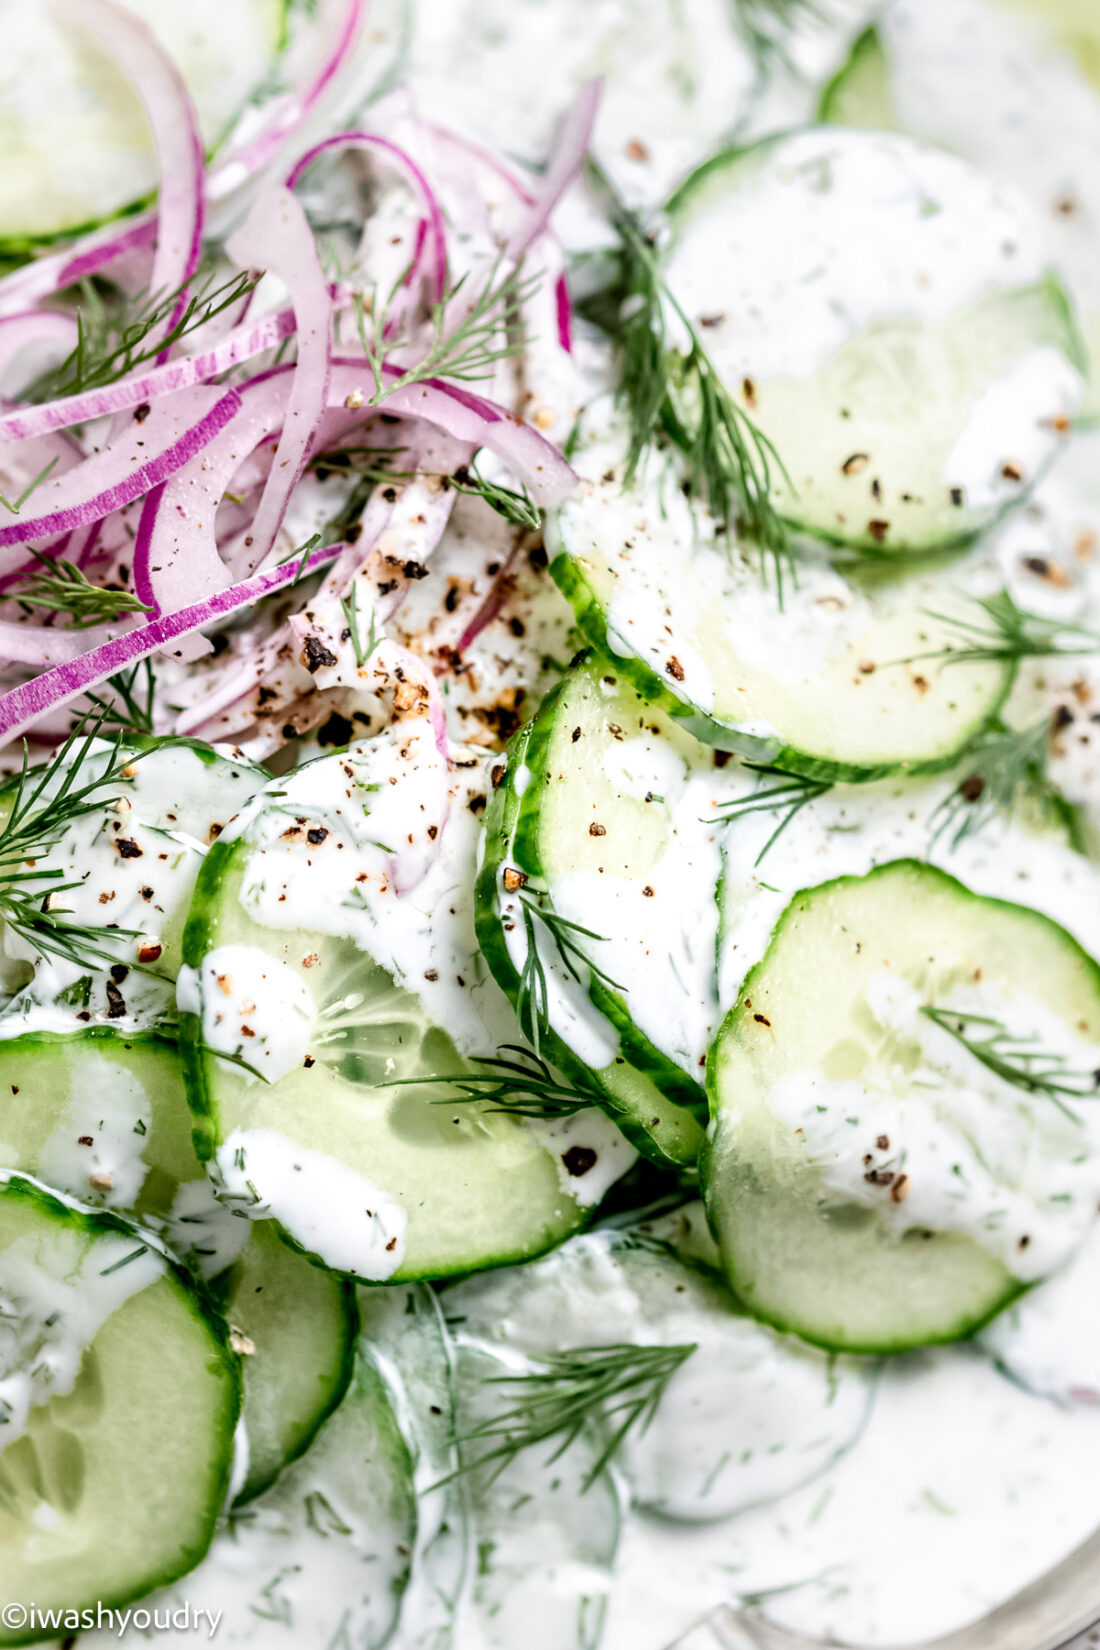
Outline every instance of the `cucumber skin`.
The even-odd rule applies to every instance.
[[[215,1535],[232,1476],[235,1434],[243,1403],[243,1382],[240,1357],[229,1348],[227,1323],[184,1268],[158,1246],[158,1250],[164,1257],[166,1274],[172,1279],[178,1293],[215,1342],[217,1348],[207,1367],[227,1384],[227,1402],[224,1432],[225,1448],[222,1478],[210,1500],[210,1511],[204,1536],[168,1572],[151,1579],[138,1590],[108,1601],[113,1609],[125,1608],[159,1588],[173,1583],[197,1567],[206,1555]],[[55,1220],[59,1218],[90,1233],[132,1234],[146,1242],[149,1236],[140,1227],[107,1210],[78,1207],[64,1201],[29,1176],[14,1175],[0,1184],[0,1197],[27,1202]],[[56,1639],[56,1629],[45,1628],[2,1641],[13,1647]]]
[[[837,106],[851,76],[864,67],[867,61],[878,59],[877,66],[886,67],[878,27],[872,23],[859,33],[853,42],[847,59],[826,82],[820,97],[816,114],[816,122],[821,125],[850,124],[840,118]],[[877,120],[873,125],[876,130],[887,129]],[[892,129],[902,130],[895,121],[891,120]]]
[[[515,788],[515,777],[522,767],[531,774],[525,794],[535,795],[544,779],[555,710],[564,686],[559,683],[543,700],[535,717],[512,738],[504,754],[504,772],[495,784],[485,818],[485,850],[475,889],[475,927],[480,948],[497,983],[516,1007],[520,981],[503,937],[497,907],[498,879],[505,861],[510,858],[531,877],[544,879],[538,848],[538,810],[524,805]],[[700,1115],[706,1103],[704,1090],[670,1062],[633,1026],[620,996],[593,979],[588,987],[590,1000],[614,1025],[631,1065],[654,1083],[671,1103],[683,1108],[695,1126],[679,1146],[669,1141],[664,1148],[610,1093],[605,1109],[638,1152],[661,1166],[694,1167],[701,1139]],[[550,1027],[539,1038],[558,1068],[580,1081],[598,1079]]]
[[[1019,912],[1024,911],[1038,923],[1060,931],[1067,945],[1078,953],[1094,977],[1096,989],[1100,996],[1100,964],[1070,935],[1045,914],[1015,902],[978,895],[951,874],[927,862],[912,858],[886,862],[861,876],[843,876],[799,890],[784,909],[771,933],[767,950],[742,981],[736,997],[707,1053],[706,1085],[712,1118],[699,1161],[700,1190],[712,1235],[722,1249],[717,1219],[712,1212],[709,1191],[717,1130],[723,1108],[718,1091],[719,1047],[745,996],[768,962],[772,943],[797,903],[804,897],[853,882],[865,882],[901,865],[918,868],[923,875],[932,875],[959,896]],[[816,1335],[749,1301],[726,1269],[726,1280],[747,1311],[762,1322],[829,1352],[880,1355],[901,1354],[925,1346],[956,1343],[974,1336],[1035,1285],[1017,1282],[994,1306],[939,1336],[910,1341],[904,1337],[864,1343],[838,1342]]]
[[[950,753],[918,762],[897,761],[863,766],[815,756],[772,739],[738,731],[676,695],[642,659],[632,654],[617,654],[608,642],[605,611],[571,551],[560,547],[550,563],[550,573],[573,608],[578,627],[590,643],[620,673],[626,677],[637,693],[684,727],[702,743],[735,754],[745,760],[773,765],[808,779],[832,783],[863,783],[891,777],[935,774],[955,766],[999,714],[1012,689],[1017,665],[1006,665],[1002,692],[964,742]]]

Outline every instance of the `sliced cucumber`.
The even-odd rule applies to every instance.
[[[732,1286],[751,1311],[818,1344],[838,1349],[891,1352],[959,1337],[978,1327],[1071,1253],[1092,1220],[1100,1174],[1088,1124],[1059,1098],[1014,1087],[970,1050],[990,1028],[1087,1074],[1100,1064],[1100,969],[1062,927],[1021,905],[979,897],[939,869],[902,859],[860,877],[843,877],[798,894],[781,918],[765,956],[749,974],[711,1052],[708,1075],[714,1121],[704,1162],[704,1195]],[[921,1012],[929,1005],[945,1013],[943,1025]]]
[[[1011,666],[1002,662],[956,663],[946,670],[919,658],[958,643],[949,616],[974,617],[964,592],[988,574],[978,566],[951,564],[894,572],[864,568],[844,572],[805,555],[781,594],[750,553],[717,542],[706,516],[683,496],[676,458],[655,456],[643,484],[624,492],[625,441],[606,403],[598,403],[585,419],[574,461],[585,482],[549,525],[553,574],[572,602],[585,635],[608,650],[639,692],[706,742],[815,777],[861,780],[896,771],[919,771],[944,766],[996,711],[1011,684]]]
[[[343,1400],[351,1379],[356,1328],[354,1298],[349,1287],[315,1267],[283,1243],[271,1223],[250,1223],[250,1237],[235,1265],[217,1281],[216,1292],[244,1358],[244,1421],[248,1452],[248,1471],[236,1501],[248,1501],[266,1489],[286,1466],[310,1448],[320,1426]]]
[[[515,1039],[515,1022],[476,948],[471,906],[478,824],[489,776],[477,756],[443,757],[427,717],[412,717],[343,755],[323,758],[270,787],[212,850],[203,866],[184,940],[188,969],[179,984],[185,1070],[203,1156],[210,1157],[222,1200],[260,1217],[274,1216],[294,1243],[334,1270],[373,1283],[439,1275],[525,1258],[557,1243],[586,1220],[588,1208],[631,1159],[623,1139],[597,1108],[555,1125],[506,1115],[486,1104],[456,1100],[448,1078],[475,1071],[466,1058]]]
[[[174,1046],[147,1035],[132,1037],[101,1026],[76,1035],[28,1034],[0,1043],[0,1166],[27,1172],[86,1202],[133,1216],[158,1233],[200,1278],[216,1280],[212,1286],[243,1357],[244,1419],[250,1460],[242,1496],[253,1496],[306,1447],[347,1387],[355,1328],[353,1305],[347,1288],[294,1253],[268,1228],[240,1220],[218,1203],[191,1143],[192,1122]]]
[[[899,134],[816,128],[717,156],[694,173],[668,204],[673,236],[665,264],[668,281],[691,320],[704,329],[708,347],[731,392],[779,453],[788,478],[775,478],[775,505],[795,524],[824,538],[886,556],[965,543],[1015,501],[1057,452],[1065,419],[1080,401],[1086,362],[1067,299],[1046,273],[1046,248],[1025,204],[963,162]]]
[[[534,1266],[467,1281],[444,1294],[444,1309],[465,1335],[488,1338],[535,1358],[570,1348],[627,1343],[641,1345],[694,1345],[695,1349],[668,1382],[648,1426],[630,1431],[618,1458],[636,1503],[664,1516],[692,1522],[719,1519],[784,1494],[816,1476],[851,1445],[863,1427],[873,1388],[873,1366],[852,1358],[831,1358],[748,1317],[718,1274],[679,1259],[649,1230],[630,1229],[582,1235]]]
[[[894,126],[953,151],[1027,198],[1041,226],[1051,264],[1073,299],[1094,364],[1086,413],[1095,415],[1098,402],[1095,362],[1100,336],[1100,233],[1100,185],[1089,159],[1100,140],[1100,28],[1095,7],[1068,0],[1058,5],[1039,0],[898,0],[861,39],[823,101],[821,118],[844,125],[867,127]],[[974,96],[974,64],[982,65],[981,96]]]
[[[593,1078],[618,1124],[642,1150],[677,1163],[694,1163],[702,1141],[702,1067],[716,1021],[714,895],[720,868],[720,828],[713,815],[724,785],[709,751],[638,694],[627,675],[598,655],[574,667],[511,744],[488,813],[485,852],[478,888],[478,935],[486,957],[515,1008],[526,1034],[543,1040],[557,1061],[591,1088]]]
[[[410,1459],[383,1382],[367,1359],[357,1359],[349,1394],[324,1427],[307,1455],[290,1467],[264,1496],[233,1510],[204,1563],[179,1586],[144,1601],[144,1608],[158,1612],[156,1643],[174,1646],[195,1645],[197,1612],[216,1624],[217,1642],[269,1650],[284,1644],[300,1650],[377,1650],[393,1641],[408,1580],[417,1516]],[[79,1637],[82,1650],[117,1643],[117,1627]],[[161,1630],[166,1615],[186,1604],[191,1608],[188,1627]]]
[[[39,0],[5,0],[4,23],[7,72],[0,95],[0,149],[6,160],[0,180],[0,247],[9,251],[91,226],[147,198],[156,183],[155,155],[142,104],[131,82],[88,35],[67,25]],[[285,39],[287,0],[193,0],[183,8],[172,0],[143,0],[132,6],[174,58],[195,101],[203,137],[211,148],[270,74]]]
[[[22,827],[35,827],[36,874],[53,876],[60,891],[52,897],[68,922],[87,931],[86,942],[78,938],[70,956],[6,927],[0,930],[0,993],[11,996],[2,1013],[7,1035],[23,1021],[41,1025],[47,1004],[57,1029],[109,1022],[148,1027],[172,1015],[171,982],[178,968],[183,924],[201,857],[232,816],[266,781],[268,775],[226,749],[189,741],[136,739],[118,746],[112,741],[77,737],[54,763],[0,790],[0,828],[16,807]],[[66,811],[66,800],[86,791],[87,811]],[[108,958],[118,958],[108,974]]]
[[[13,1176],[0,1185],[0,1292],[5,1308],[0,1353],[0,1406],[5,1422],[0,1458],[0,1540],[4,1548],[4,1597],[48,1609],[122,1604],[191,1570],[207,1550],[228,1485],[240,1396],[237,1362],[225,1344],[222,1326],[145,1233],[112,1214],[63,1203],[34,1182]],[[47,1636],[47,1630],[0,1623],[0,1643],[16,1644]]]

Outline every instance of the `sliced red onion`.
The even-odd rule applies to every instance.
[[[97,273],[128,253],[152,248],[156,239],[157,221],[155,213],[147,212],[139,217],[95,231],[62,251],[35,259],[0,280],[0,315],[8,315],[28,304],[49,296]]]
[[[220,200],[251,178],[275,156],[327,94],[352,55],[366,16],[367,0],[347,0],[338,15],[330,47],[317,70],[304,88],[274,101],[269,121],[256,137],[232,149],[208,177],[206,192],[209,201]]]
[[[534,501],[542,507],[557,505],[572,493],[577,484],[577,476],[558,449],[533,428],[504,407],[456,385],[432,379],[393,390],[383,403],[388,411],[411,417],[427,419],[459,440],[493,451],[526,485]],[[383,369],[388,376],[400,377],[400,369],[388,365]]]
[[[298,160],[287,179],[287,186],[293,190],[309,166],[323,153],[336,149],[356,148],[369,151],[379,151],[409,178],[424,204],[427,215],[422,224],[407,285],[416,286],[419,269],[424,268],[433,301],[438,302],[445,296],[447,280],[447,247],[445,226],[442,211],[426,176],[414,159],[396,143],[381,135],[359,131],[335,135],[315,145]]]
[[[260,565],[272,549],[292,494],[304,471],[315,434],[326,408],[330,375],[332,302],[306,216],[289,188],[282,186],[260,193],[246,223],[227,243],[228,254],[241,266],[259,268],[278,276],[289,290],[296,319],[297,358],[278,447],[252,527],[252,566]]]
[[[572,353],[573,344],[572,304],[569,292],[566,272],[563,268],[554,286],[558,337],[561,348],[567,353]]]
[[[271,568],[165,618],[156,619],[85,652],[79,658],[60,664],[0,697],[0,745],[25,732],[39,716],[64,705],[101,684],[122,669],[217,620],[250,605],[300,577],[300,563],[294,558],[286,564]],[[325,564],[339,554],[339,545],[312,552],[304,572]]]
[[[578,176],[589,145],[602,91],[602,79],[596,78],[585,83],[561,123],[555,145],[541,179],[538,193],[525,220],[510,238],[507,247],[507,256],[517,264],[524,256],[533,241],[546,230],[550,218],[565,191]]]
[[[186,356],[115,381],[107,386],[38,405],[18,408],[0,416],[0,444],[28,438],[122,412],[213,378],[277,345],[295,331],[294,311],[288,307],[269,313],[226,334],[216,345],[195,355]],[[43,319],[64,320],[73,325],[69,317],[34,311]],[[0,329],[0,372],[3,367],[4,332]]]
[[[94,37],[129,79],[142,100],[155,145],[158,165],[157,238],[150,283],[151,292],[164,295],[181,289],[175,310],[161,325],[166,333],[187,300],[183,290],[196,270],[201,253],[204,216],[205,155],[194,104],[178,67],[150,29],[133,11],[110,0],[54,0],[62,15]]]
[[[56,666],[76,659],[91,650],[119,637],[127,629],[123,623],[98,625],[85,628],[63,628],[28,622],[0,621],[0,653],[6,662],[38,667]]]
[[[240,410],[241,401],[236,389],[196,388],[153,407],[143,422],[135,422],[112,444],[60,475],[50,475],[24,507],[37,512],[0,527],[0,548],[19,544],[95,522],[144,494],[189,463]]]

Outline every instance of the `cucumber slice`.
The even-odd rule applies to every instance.
[[[873,1392],[874,1365],[852,1358],[833,1358],[748,1317],[718,1273],[680,1260],[646,1228],[584,1234],[532,1267],[469,1280],[444,1294],[445,1310],[467,1336],[490,1338],[532,1358],[570,1348],[619,1344],[696,1346],[667,1385],[648,1426],[631,1430],[617,1459],[629,1483],[635,1503],[663,1516],[693,1523],[720,1519],[784,1494],[817,1476],[853,1443],[863,1428]]]
[[[959,160],[899,134],[815,128],[716,156],[691,176],[667,206],[673,234],[666,260],[666,277],[686,312],[705,332],[709,351],[735,398],[779,452],[789,479],[775,478],[774,502],[789,521],[825,539],[887,556],[966,543],[1020,497],[1058,450],[1065,421],[1081,399],[1086,360],[1065,295],[1046,274],[1046,248],[1025,203]]]
[[[185,1073],[201,1145],[225,1201],[260,1217],[275,1216],[292,1242],[330,1268],[361,1281],[382,1282],[441,1275],[528,1257],[558,1243],[587,1219],[587,1209],[629,1164],[629,1148],[597,1108],[555,1124],[507,1116],[485,1104],[456,1101],[448,1077],[475,1070],[465,1058],[515,1039],[514,1019],[477,952],[471,909],[478,822],[489,780],[479,757],[444,758],[427,717],[413,717],[341,755],[320,759],[270,787],[206,857],[183,944],[188,965],[179,983]]]
[[[528,1036],[538,1036],[561,1066],[604,1094],[606,1107],[638,1148],[667,1161],[694,1164],[703,1139],[701,1073],[717,1018],[714,966],[715,916],[713,897],[720,869],[720,828],[712,818],[724,785],[709,752],[637,693],[625,673],[598,657],[578,664],[543,702],[533,721],[511,743],[487,816],[486,849],[478,886],[478,932],[483,950]],[[530,983],[532,946],[546,982],[545,1005]],[[574,948],[561,955],[555,937],[563,932]]]
[[[147,198],[156,183],[155,157],[142,104],[128,79],[85,33],[65,26],[41,0],[7,0],[4,15],[7,73],[0,94],[0,150],[6,158],[0,182],[0,250],[17,251],[31,244],[90,227]],[[143,0],[134,8],[175,59],[196,104],[201,131],[208,147],[216,144],[243,106],[260,90],[285,42],[287,0],[194,0],[182,7],[173,0]]]
[[[243,1356],[244,1422],[248,1445],[248,1473],[240,1498],[253,1496],[305,1449],[347,1388],[355,1329],[353,1302],[346,1287],[291,1251],[270,1228],[238,1220],[218,1202],[192,1146],[190,1117],[175,1047],[150,1036],[130,1037],[103,1026],[76,1035],[28,1034],[0,1043],[0,1164],[32,1174],[82,1201],[134,1217],[161,1236],[198,1276],[209,1281]]]
[[[1095,415],[1100,398],[1094,369],[1100,337],[1100,234],[1100,186],[1089,158],[1100,141],[1100,33],[1095,8],[1070,0],[1058,5],[1024,0],[901,0],[884,10],[875,28],[863,37],[823,100],[822,119],[849,126],[893,126],[952,151],[1027,198],[1041,226],[1052,266],[1074,302],[1094,366],[1085,415]],[[981,63],[981,96],[974,96],[974,64]]]
[[[225,1345],[223,1329],[148,1235],[112,1214],[63,1203],[34,1182],[14,1176],[0,1185],[0,1292],[5,1306],[0,1381],[0,1402],[6,1421],[0,1459],[0,1540],[4,1547],[4,1596],[48,1609],[122,1604],[190,1570],[207,1550],[228,1485],[240,1395],[237,1362]],[[0,1624],[0,1644],[31,1642],[44,1632]]]
[[[350,1390],[305,1457],[292,1465],[264,1496],[232,1511],[203,1564],[176,1587],[143,1601],[143,1608],[157,1612],[157,1644],[194,1647],[196,1613],[205,1611],[220,1643],[272,1650],[284,1644],[297,1650],[376,1650],[393,1641],[408,1580],[417,1516],[410,1458],[384,1384],[367,1359],[357,1358]],[[103,1650],[117,1642],[117,1629],[80,1635],[81,1650]],[[190,1608],[190,1628],[167,1630],[160,1623],[186,1603]]]
[[[0,790],[0,829],[16,806],[24,824],[38,828],[37,846],[50,844],[33,867],[39,875],[52,874],[62,892],[54,896],[69,922],[88,930],[91,950],[78,944],[75,957],[62,956],[7,928],[0,929],[0,993],[12,994],[2,1014],[8,1036],[23,1021],[41,1026],[46,1005],[55,1029],[79,1029],[80,1025],[124,1022],[128,1028],[153,1025],[173,1013],[171,983],[178,967],[183,923],[202,856],[229,820],[269,777],[225,747],[208,747],[192,741],[135,739],[117,745],[114,741],[76,737],[55,762]],[[89,810],[65,816],[65,799],[84,791]],[[102,952],[117,954],[118,964],[108,975]],[[133,931],[111,941],[112,929]]]
[[[247,1502],[270,1486],[285,1467],[310,1449],[321,1425],[343,1400],[351,1381],[357,1320],[351,1289],[312,1265],[283,1242],[270,1223],[249,1223],[250,1236],[236,1264],[217,1281],[216,1292],[244,1354],[244,1419],[249,1468],[236,1502]]]
[[[978,1036],[993,1027],[1087,1074],[1100,1065],[1100,968],[1062,928],[1032,909],[978,896],[938,868],[901,859],[861,877],[842,877],[797,895],[781,918],[764,958],[749,974],[711,1052],[708,1075],[714,1122],[703,1164],[704,1195],[732,1287],[752,1312],[817,1344],[837,1349],[889,1352],[959,1338],[981,1325],[1070,1254],[1093,1219],[1098,1175],[1090,1128],[1065,1100],[1013,1086],[970,1052]],[[963,1042],[920,1011],[926,1006],[979,1018]]]
[[[644,482],[624,492],[625,441],[605,401],[587,414],[573,460],[585,483],[548,525],[553,575],[572,601],[585,637],[607,649],[641,694],[708,743],[816,778],[862,780],[897,771],[913,772],[944,767],[997,710],[1011,685],[1011,667],[1003,663],[958,663],[945,670],[915,658],[958,643],[948,616],[974,617],[964,592],[989,575],[977,565],[923,566],[916,570],[850,569],[847,574],[807,555],[799,559],[796,586],[787,579],[782,595],[761,574],[754,556],[717,542],[707,517],[683,496],[676,457],[655,455]]]

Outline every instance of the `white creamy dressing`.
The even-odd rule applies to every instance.
[[[201,1015],[203,1042],[210,1050],[239,1062],[255,1077],[272,1083],[301,1066],[308,1052],[317,1012],[312,993],[302,975],[287,962],[255,946],[240,943],[216,947],[206,954],[199,969],[184,965],[177,981],[177,999],[181,1012]]]
[[[797,132],[760,153],[751,182],[741,185],[727,213],[690,215],[672,245],[667,276],[691,317],[708,316],[707,342],[713,361],[728,381],[813,377],[847,342],[879,320],[905,316],[935,327],[991,291],[1006,290],[1038,280],[1045,270],[1041,239],[1024,199],[952,156],[892,134],[871,135],[838,129]],[[720,271],[722,284],[717,310],[715,276]]]
[[[44,1244],[40,1230],[17,1238],[0,1251],[0,1454],[24,1433],[32,1408],[72,1392],[86,1350],[109,1317],[133,1295],[152,1284],[164,1271],[164,1258],[134,1233],[87,1234],[58,1229]],[[48,1264],[52,1247],[57,1265]]]
[[[1097,1527],[1095,1476],[1100,1467],[1100,1413],[1094,1405],[1062,1408],[1013,1386],[977,1349],[962,1347],[925,1351],[885,1362],[867,1427],[858,1441],[826,1474],[797,1492],[718,1524],[681,1526],[637,1515],[626,1528],[604,1650],[662,1650],[719,1601],[758,1603],[771,1618],[797,1631],[857,1645],[914,1644],[974,1621],[1063,1558]]]
[[[577,1238],[527,1269],[470,1280],[444,1296],[445,1309],[463,1322],[464,1332],[486,1337],[533,1360],[566,1349],[623,1344],[694,1347],[667,1384],[648,1429],[632,1433],[619,1460],[636,1502],[677,1521],[705,1524],[784,1494],[814,1478],[856,1440],[870,1408],[877,1365],[872,1359],[832,1358],[737,1312],[724,1283],[717,1275],[692,1268],[603,1232]]]
[[[120,1066],[113,1067],[110,1082],[92,1092],[85,1084],[75,1083],[54,1130],[43,1146],[36,1171],[42,1180],[90,1204],[125,1210],[136,1205],[147,1171],[143,1148],[152,1118],[152,1103],[137,1074]]]
[[[10,963],[22,964],[30,979],[10,975],[14,993],[0,1014],[0,1035],[16,1035],[50,1012],[57,1028],[72,1031],[87,1023],[149,1024],[171,1009],[171,981],[155,977],[165,950],[177,943],[201,862],[209,845],[265,777],[222,747],[214,760],[181,743],[134,755],[118,778],[89,794],[96,806],[76,818],[38,862],[37,870],[57,873],[53,906],[71,922],[101,931],[104,949],[118,956],[122,971],[108,988],[102,973],[78,960],[43,950],[6,927],[0,932],[0,952]],[[83,790],[118,761],[113,742],[93,741],[72,785]],[[54,769],[32,805],[34,814],[47,807],[69,774],[69,766]],[[112,941],[111,929],[133,930]],[[0,979],[10,973],[0,961]]]
[[[218,1199],[245,1219],[273,1217],[308,1252],[323,1254],[327,1264],[365,1282],[384,1282],[403,1262],[408,1215],[402,1205],[362,1175],[324,1151],[307,1147],[272,1129],[235,1129],[218,1148],[214,1159]]]

